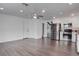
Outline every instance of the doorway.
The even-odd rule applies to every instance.
[[[57,24],[52,22],[51,23],[47,22],[47,27],[48,25],[47,30],[47,37],[52,40],[56,40],[57,38]]]

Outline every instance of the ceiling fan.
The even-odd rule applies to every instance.
[[[45,17],[43,15],[36,13],[34,13],[33,16],[34,19],[39,19]],[[30,5],[26,3],[22,3],[22,5],[26,6],[26,7]],[[36,12],[35,9],[34,11]],[[33,9],[34,9],[34,8],[33,7]],[[35,14],[37,15],[34,15]]]
[[[36,18],[39,19],[45,17],[42,15],[37,15]],[[34,15],[34,17],[35,17],[35,16]]]

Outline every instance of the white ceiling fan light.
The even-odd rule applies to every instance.
[[[37,19],[37,14],[35,12],[33,15],[34,20],[35,19]]]
[[[37,16],[33,16],[34,19],[37,19]]]

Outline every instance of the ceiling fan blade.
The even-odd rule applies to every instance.
[[[42,15],[38,15],[38,17],[45,17]]]
[[[39,15],[38,14],[37,19],[43,18],[45,16],[41,15]]]

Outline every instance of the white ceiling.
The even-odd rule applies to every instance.
[[[67,3],[28,3],[28,6],[25,6],[21,3],[0,3],[0,8],[4,8],[4,10],[0,10],[0,14],[6,14],[20,17],[29,18],[33,18],[33,16],[34,12],[39,14],[44,15],[44,19],[49,19],[54,17],[59,18],[57,17],[70,16],[70,14],[74,13],[74,14],[79,12],[79,4],[78,3],[74,3],[71,5],[70,5]],[[46,12],[44,13],[42,13],[43,8]],[[20,10],[24,10],[23,11],[21,14]]]

